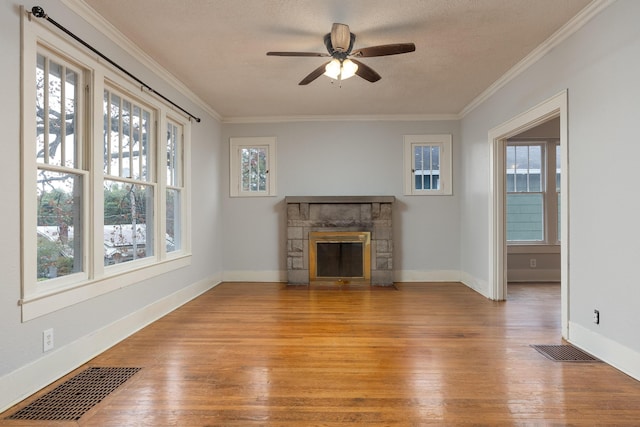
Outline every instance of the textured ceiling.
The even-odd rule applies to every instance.
[[[200,0],[84,0],[95,10],[158,63],[179,79],[224,119],[308,116],[433,115],[459,114],[468,104],[587,5],[591,0]],[[415,42],[416,52],[394,56],[361,59],[383,77],[377,83],[370,83],[356,76],[337,85],[324,75],[305,87],[297,83],[326,60],[318,57],[266,57],[266,51],[326,52],[322,37],[330,31],[333,22],[346,23],[357,37],[355,48],[392,43]]]

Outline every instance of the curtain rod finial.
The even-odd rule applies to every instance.
[[[42,18],[47,16],[42,7],[38,6],[34,6],[31,10],[32,13],[35,17]]]

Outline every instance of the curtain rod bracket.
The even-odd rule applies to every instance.
[[[57,22],[49,17],[45,12],[43,8],[39,6],[34,6],[31,10],[31,14],[36,17],[45,19],[84,46],[108,62],[116,68],[138,83],[142,85],[142,90],[146,89],[169,104],[175,107],[192,119],[199,123],[201,119],[192,114],[160,93],[154,90],[148,85],[128,71],[79,37]]]

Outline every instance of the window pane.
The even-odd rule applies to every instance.
[[[560,145],[556,145],[556,191],[560,193],[561,179],[561,154]]]
[[[182,150],[180,138],[181,133],[179,127],[172,123],[169,122],[167,132],[167,184],[173,186],[182,186]]]
[[[110,94],[109,103],[106,107],[107,121],[110,127],[106,130],[105,141],[105,173],[114,176],[119,176],[120,155],[119,150],[120,124],[119,120],[120,114],[120,98],[116,95]]]
[[[182,248],[181,235],[181,192],[178,190],[167,190],[166,203],[166,249],[167,253],[179,250]]]
[[[142,175],[142,159],[144,159],[146,150],[143,149],[141,140],[141,136],[143,132],[142,126],[143,122],[141,114],[142,114],[140,107],[134,106],[132,111],[131,126],[132,127],[131,136],[132,141],[131,148],[131,176],[136,179],[147,180]]]
[[[154,216],[153,207],[153,188],[149,186],[125,183],[105,180],[104,189],[104,264],[109,265],[152,256],[154,244],[153,239],[153,220]]]
[[[529,159],[528,168],[535,170],[540,170],[542,165],[542,147],[539,145],[531,145],[527,148],[529,148]]]
[[[249,192],[265,192],[267,189],[267,147],[247,147],[245,148],[241,148],[241,185],[242,191]]]
[[[544,232],[543,221],[544,217],[543,210],[543,194],[512,193],[507,195],[507,241],[544,241]]]
[[[542,186],[541,175],[538,168],[535,172],[531,171],[530,172],[528,176],[529,180],[528,185],[528,191],[533,192],[541,192],[542,190]]]
[[[83,178],[79,175],[54,172],[39,170],[37,182],[37,280],[41,281],[63,276],[83,270],[83,245],[82,210]]]
[[[516,185],[515,186],[516,175],[515,146],[506,146],[506,183],[507,191],[511,192],[515,191]]]
[[[414,177],[415,181],[414,185],[416,190],[436,190],[440,189],[440,181],[439,177],[440,173],[440,147],[436,145],[421,145],[414,145]]]
[[[526,146],[514,146],[515,152],[515,172],[516,176],[515,183],[515,191],[527,191],[527,184],[528,162],[528,150]]]
[[[65,141],[64,148],[63,165],[69,167],[78,167],[77,150],[76,151],[77,139],[76,129],[77,119],[76,115],[77,101],[77,95],[76,91],[77,83],[77,73],[67,69],[66,73],[65,94]]]
[[[46,163],[51,164],[60,165],[62,160],[61,157],[61,147],[63,136],[61,132],[62,128],[62,119],[63,113],[61,109],[62,103],[62,96],[63,85],[61,77],[62,71],[62,66],[51,61],[49,63],[48,85],[47,89],[48,99],[48,132],[49,146],[48,159]]]
[[[131,103],[125,100],[122,105],[122,133],[120,141],[121,162],[120,173],[120,177],[133,178],[131,164],[133,153],[132,128]]]
[[[141,115],[142,119],[140,126],[140,148],[138,151],[139,154],[140,168],[139,176],[133,177],[145,181],[152,181],[150,168],[151,166],[151,156],[152,156],[150,144],[152,120],[151,111],[143,110]]]
[[[44,111],[48,108],[45,102],[45,91],[47,91],[46,84],[46,75],[45,66],[46,61],[45,57],[41,55],[37,55],[36,82],[36,119],[37,123],[36,128],[36,157],[38,163],[45,163],[45,156],[46,148],[45,144],[48,144],[48,132],[45,132],[45,116]]]
[[[537,192],[542,191],[542,182],[541,178],[542,174],[542,147],[538,145],[529,146],[529,162],[528,166],[529,176],[529,182],[528,191]]]

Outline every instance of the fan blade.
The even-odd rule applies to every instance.
[[[359,49],[353,52],[352,55],[358,57],[374,57],[392,55],[407,53],[415,51],[415,43],[400,43],[398,44],[391,44],[375,46],[364,48]]]
[[[330,56],[329,54],[325,53],[303,52],[267,52],[266,55],[269,56],[281,56],[304,57],[326,57]]]
[[[327,65],[330,61],[328,61],[313,71],[302,80],[299,84],[300,85],[306,85],[310,83],[316,79],[324,73]]]
[[[358,69],[357,69],[355,74],[366,80],[373,83],[381,79],[381,77],[378,73],[368,66],[361,62],[354,59],[351,59],[354,63],[358,65]]]

